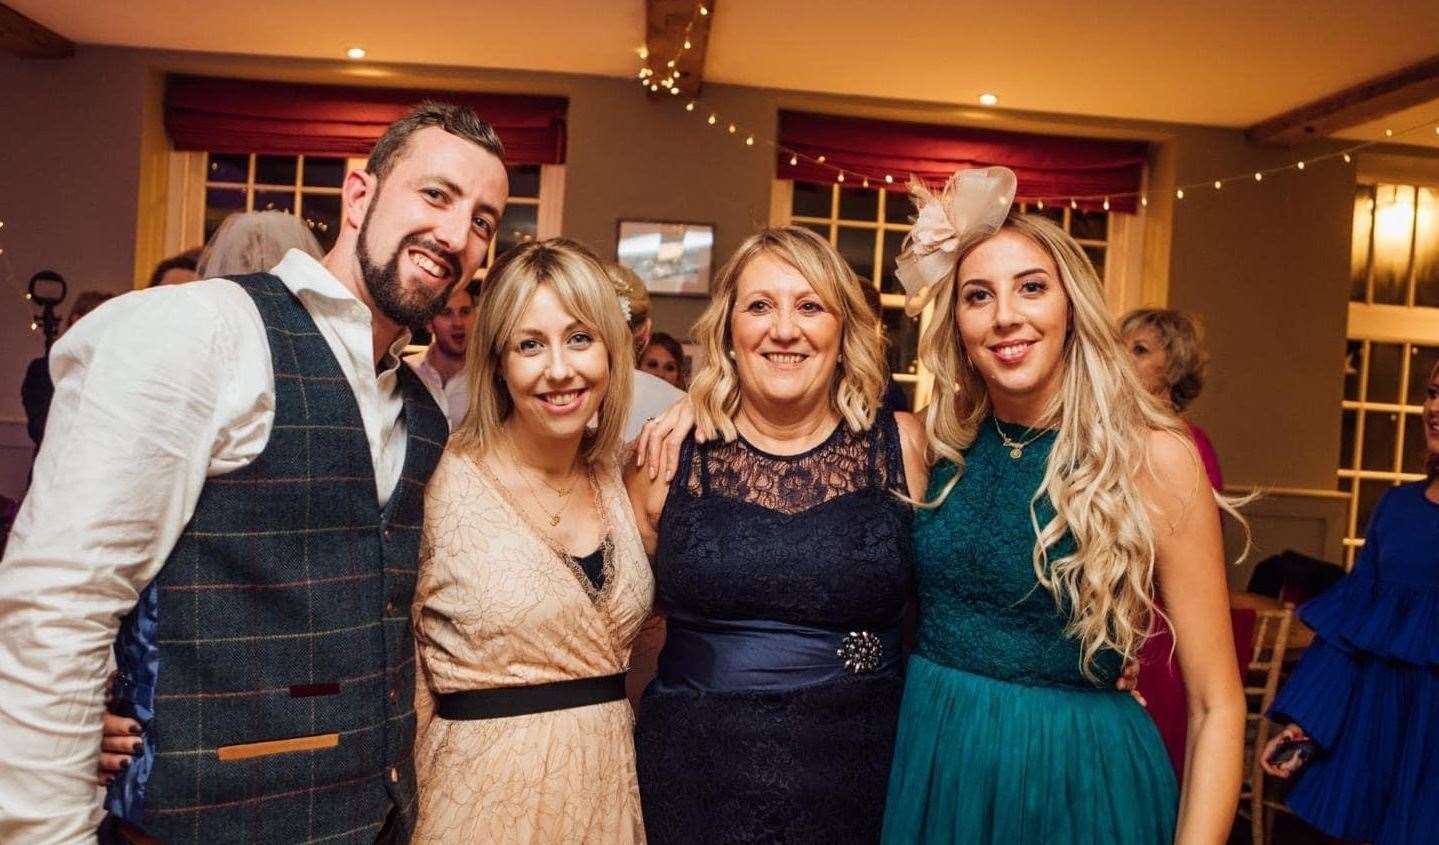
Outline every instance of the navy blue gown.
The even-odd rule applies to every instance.
[[[1300,609],[1299,616],[1317,635],[1271,707],[1272,719],[1298,723],[1321,748],[1298,774],[1286,802],[1297,815],[1331,836],[1381,845],[1411,845],[1439,841],[1439,506],[1424,495],[1429,482],[1416,482],[1388,490],[1377,507],[1352,573]]]
[[[667,638],[655,678],[641,700],[636,729],[638,775],[647,833],[651,845],[776,842],[832,845],[878,842],[901,691],[900,625],[911,590],[911,508],[894,494],[904,490],[904,470],[894,415],[885,410],[869,431],[855,433],[842,423],[824,443],[800,455],[767,455],[744,440],[685,446],[660,522],[656,574],[658,600],[668,616]]]

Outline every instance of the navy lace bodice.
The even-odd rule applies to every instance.
[[[744,440],[685,447],[660,523],[656,575],[659,604],[674,619],[681,616],[711,620],[765,620],[833,632],[894,630],[911,595],[911,508],[894,494],[904,490],[903,462],[894,415],[884,411],[870,430],[855,433],[842,424],[819,446],[796,456],[768,455]],[[641,703],[636,738],[646,825],[650,843],[738,843],[743,842],[852,843],[877,842],[902,684],[898,659],[882,668],[780,691],[700,692],[653,683]]]

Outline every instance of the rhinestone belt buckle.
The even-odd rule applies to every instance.
[[[868,631],[851,632],[841,640],[841,644],[836,653],[848,671],[855,674],[872,672],[879,668],[883,649],[880,637]]]

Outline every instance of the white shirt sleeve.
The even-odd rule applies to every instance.
[[[263,449],[273,418],[273,376],[262,322],[247,294],[229,281],[213,280],[125,295],[107,303],[75,325],[52,350],[51,367],[56,389],[32,487],[19,511],[0,574],[0,842],[51,843],[93,841],[101,715],[108,657],[120,621],[158,572],[191,515],[206,477],[247,465]]]

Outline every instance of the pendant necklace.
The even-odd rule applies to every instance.
[[[1039,433],[1028,439],[1021,442],[1010,438],[1001,427],[997,417],[992,417],[995,428],[1005,446],[1009,448],[1009,455],[1014,461],[1022,458],[1024,448],[1033,443],[1049,431],[1042,428]]]

